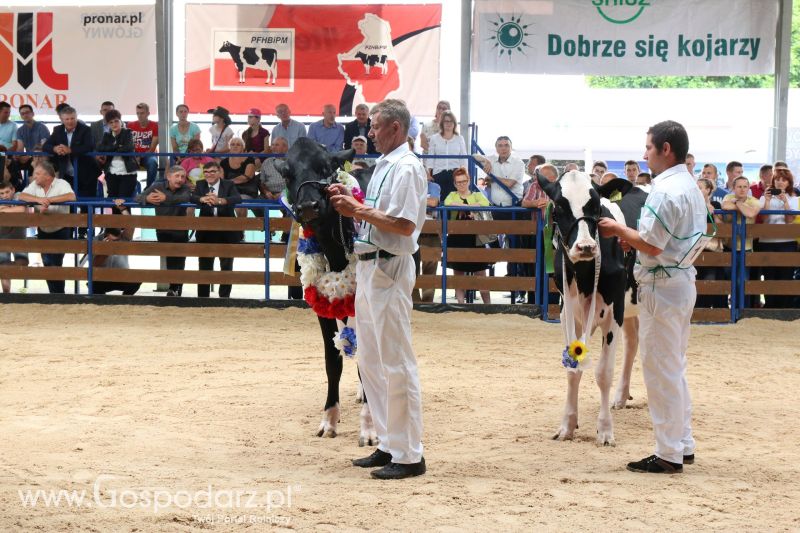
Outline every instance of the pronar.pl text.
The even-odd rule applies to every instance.
[[[143,19],[143,11],[138,12],[116,13],[107,12],[99,13],[85,13],[81,15],[82,19],[82,25],[85,27],[91,25],[125,25],[134,26],[142,23]]]

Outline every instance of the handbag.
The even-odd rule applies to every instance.
[[[476,246],[484,246],[488,244],[492,243],[498,240],[497,234],[477,234],[476,237]],[[478,211],[474,213],[476,220],[486,220],[490,221],[494,219],[490,211]]]

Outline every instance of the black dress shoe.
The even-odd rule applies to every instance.
[[[418,476],[425,474],[426,470],[426,465],[423,457],[420,462],[411,464],[401,464],[392,462],[382,468],[371,472],[371,476],[377,479],[382,479],[386,480],[393,479],[400,479]]]
[[[379,449],[376,449],[370,456],[352,460],[353,465],[358,467],[367,468],[382,467],[391,463],[391,454],[390,454]]]
[[[664,460],[655,455],[652,455],[639,461],[628,463],[627,470],[634,472],[664,474],[673,474],[682,473],[683,469],[683,465],[680,463],[675,463]]]
[[[695,459],[695,455],[694,454],[690,454],[688,455],[684,455],[683,458],[683,464],[685,465],[689,465],[694,464]]]

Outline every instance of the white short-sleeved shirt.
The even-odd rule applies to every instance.
[[[641,283],[654,281],[654,274],[651,270],[658,267],[663,267],[670,277],[685,276],[693,280],[696,272],[694,268],[680,269],[674,268],[687,254],[701,234],[705,233],[707,225],[707,212],[704,198],[696,184],[696,180],[688,173],[685,164],[681,163],[663,172],[653,179],[652,186],[645,205],[642,209],[638,229],[641,238],[649,244],[663,250],[661,254],[655,257],[638,251],[638,262],[633,270],[637,281]],[[661,277],[661,273],[655,272],[655,278]]]
[[[39,198],[51,198],[75,192],[65,179],[55,178],[47,192],[33,180],[22,192]],[[59,205],[50,205],[46,212],[53,214],[69,214],[69,206]],[[52,233],[62,229],[62,227],[43,226],[39,229],[46,233]]]
[[[467,153],[466,146],[463,137],[459,135],[455,135],[449,140],[445,139],[438,133],[430,137],[428,155],[463,155]],[[445,170],[453,170],[458,168],[467,166],[467,159],[461,158],[448,159],[444,158],[434,158],[426,160],[426,167],[431,169],[433,175]]]
[[[492,164],[492,174],[499,178],[508,179],[513,179],[515,183],[509,188],[514,195],[520,200],[523,195],[523,184],[525,177],[525,165],[523,161],[517,157],[511,156],[504,162],[500,162],[497,154],[487,158]],[[490,201],[496,205],[503,206],[511,206],[513,203],[511,196],[499,185],[492,181],[490,188]]]
[[[761,208],[767,210],[785,210],[785,206],[782,201],[774,196],[771,199],[769,207],[765,207],[765,202],[766,198],[763,195],[759,200]],[[762,215],[764,223],[773,224],[785,224],[785,215],[777,214],[772,214],[770,215]],[[767,243],[790,242],[794,241],[796,239],[788,238],[770,238],[760,237],[759,242]],[[791,210],[798,210],[798,196],[786,196]]]
[[[417,241],[425,220],[427,192],[427,181],[425,169],[419,159],[409,148],[406,142],[391,152],[378,158],[372,177],[367,188],[365,204],[375,208],[390,216],[405,219],[415,223],[416,227],[412,235],[408,236],[383,231],[367,222],[361,224],[358,238],[355,244],[355,252],[359,254],[373,252],[379,249],[396,255],[413,254],[418,247]]]

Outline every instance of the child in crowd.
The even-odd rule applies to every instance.
[[[9,265],[28,266],[28,253],[14,252],[12,261],[12,252],[1,251],[0,254],[0,265]],[[26,227],[4,227],[0,226],[0,239],[26,239]],[[10,200],[14,200],[15,189],[11,182],[3,180],[0,184],[0,200],[6,201]],[[24,213],[26,210],[25,206],[19,205],[0,204],[0,213]],[[9,293],[11,289],[11,279],[2,279],[0,282],[4,293]]]

